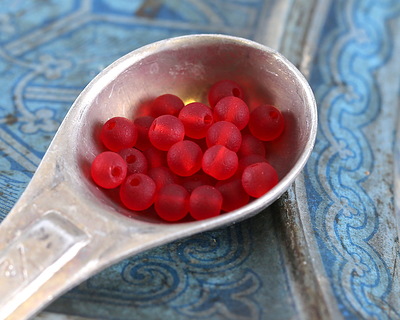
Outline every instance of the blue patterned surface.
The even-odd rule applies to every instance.
[[[400,319],[400,276],[396,262],[400,255],[397,231],[395,226],[392,171],[399,90],[399,55],[400,2],[396,0],[333,0],[319,38],[310,78],[319,106],[320,126],[315,150],[304,172],[308,212],[313,233],[310,237],[315,242],[333,298],[331,302],[345,319]],[[252,39],[259,32],[270,1],[256,0],[208,0],[184,1],[172,0],[134,1],[122,0],[40,1],[4,0],[0,3],[0,219],[4,218],[25,188],[66,112],[84,86],[109,63],[126,53],[145,44],[173,36],[196,33],[227,33]],[[49,311],[106,319],[293,319],[300,312],[285,260],[286,247],[281,238],[280,224],[270,212],[263,213],[238,225],[202,234],[161,247],[123,261],[88,280],[49,306]]]

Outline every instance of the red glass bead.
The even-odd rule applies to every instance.
[[[203,185],[207,185],[214,186],[216,182],[216,180],[212,177],[202,171],[199,171],[193,175],[186,177],[183,178],[181,184],[186,190],[190,193],[196,188]]]
[[[155,201],[154,206],[155,210],[160,217],[164,220],[172,222],[178,221],[184,218],[188,214],[189,208],[188,209],[189,194],[184,187],[177,184],[168,184],[159,190],[158,194]]]
[[[184,107],[184,103],[183,102],[178,96],[171,94],[165,94],[159,96],[155,98],[150,108],[151,115],[154,117],[158,117],[162,115],[172,115],[177,116],[182,108]]]
[[[242,133],[242,140],[240,148],[238,152],[238,154],[239,158],[247,156],[253,154],[257,154],[265,157],[266,153],[266,149],[263,141],[262,141],[255,137],[251,134],[243,134],[243,131]]]
[[[115,188],[121,184],[125,178],[127,174],[127,165],[124,159],[118,154],[114,152],[109,151],[105,151],[96,156],[91,166],[91,174],[92,178],[97,185],[101,187],[106,189],[110,189]]]
[[[261,162],[250,165],[244,169],[242,176],[242,183],[243,187],[247,194],[253,197],[258,198],[260,197],[273,188],[279,181],[278,175],[275,169],[269,164],[265,162]]]
[[[148,163],[148,168],[152,168],[162,166],[166,166],[167,164],[166,158],[167,152],[158,149],[153,146],[152,146],[147,149],[143,151]]]
[[[159,190],[166,185],[171,184],[179,184],[181,179],[168,168],[164,166],[158,166],[160,167],[156,167],[149,169],[148,173],[147,173],[149,177],[153,179],[156,184],[156,187],[157,191]]]
[[[245,205],[249,202],[250,198],[243,188],[241,178],[232,178],[224,181],[220,181],[214,186],[221,192],[223,199],[222,210],[227,212],[232,211],[241,207]]]
[[[202,103],[197,102],[193,102],[185,106],[180,112],[178,117],[182,122],[185,128],[185,132],[186,136],[197,139],[204,138],[206,135],[208,128],[212,125],[213,121],[213,117],[212,110],[206,105]]]
[[[190,196],[189,201],[189,210],[190,214],[193,218],[197,220],[201,220],[217,216],[220,214],[222,206],[223,198],[221,192],[213,186],[204,185],[198,187],[194,189]]]
[[[149,140],[148,133],[151,125],[155,118],[150,116],[142,116],[135,119],[134,123],[138,131],[138,138],[135,145],[136,148],[143,151],[144,150],[148,149],[151,145],[150,141]]]
[[[127,164],[128,171],[128,175],[135,173],[147,173],[148,167],[147,159],[146,158],[142,152],[135,148],[129,148],[119,151],[119,155],[124,159]]]
[[[239,158],[239,163],[237,173],[238,174],[241,176],[245,168],[249,166],[250,165],[261,162],[267,162],[266,158],[264,156],[257,154],[252,154]]]
[[[154,203],[156,192],[156,185],[154,181],[148,176],[144,174],[139,173],[133,174],[127,177],[125,181],[121,184],[120,189],[120,198],[122,202],[128,209],[137,211],[141,211],[147,209]]]
[[[236,153],[221,145],[216,145],[211,147],[204,153],[202,161],[202,167],[203,171],[218,180],[224,180],[229,178],[234,175],[238,167],[238,158]]]
[[[201,149],[195,142],[187,140],[183,140],[175,144],[168,150],[167,157],[167,161],[168,165],[172,172],[180,176],[189,176],[195,173],[201,169],[203,153]]]
[[[229,96],[221,99],[215,106],[213,110],[213,117],[215,122],[220,121],[227,121],[231,122],[237,126],[239,130],[241,130],[246,127],[249,121],[250,116],[250,112],[248,107],[246,103],[241,99],[234,96]]]
[[[242,88],[236,82],[229,80],[223,80],[218,82],[217,82],[209,89],[208,96],[208,100],[211,107],[214,107],[218,102],[220,100],[225,97],[230,96],[234,96],[239,98],[242,99],[244,98],[244,94]]]
[[[213,124],[209,129],[206,136],[206,140],[208,147],[216,145],[222,145],[235,152],[239,151],[242,141],[242,136],[240,131],[233,123],[225,121],[220,121]]]
[[[278,109],[271,105],[261,105],[252,111],[250,115],[249,127],[250,131],[254,136],[263,141],[271,141],[277,138],[281,135],[283,131],[285,126],[284,122],[284,118],[282,114]]]
[[[185,134],[185,130],[183,125],[181,121],[177,117],[170,115],[163,115],[156,118],[153,122],[149,130],[149,139],[153,146],[160,150],[167,151],[174,144],[178,142],[183,140]]]
[[[138,133],[136,128],[133,122],[126,118],[122,117],[113,117],[106,122],[103,126],[100,133],[100,139],[106,148],[112,151],[117,152],[123,149],[133,147],[137,141]]]

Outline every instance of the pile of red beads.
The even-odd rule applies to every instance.
[[[193,102],[186,105],[179,97],[171,94],[164,94],[154,99],[148,114],[132,120],[122,117],[114,117],[105,122],[101,129],[100,140],[107,150],[96,156],[91,167],[91,176],[98,186],[105,189],[118,189],[120,199],[123,205],[130,210],[141,211],[151,208],[165,221],[178,221],[188,216],[198,220],[214,217],[223,212],[231,211],[247,204],[251,199],[260,197],[273,188],[279,181],[277,171],[267,162],[265,143],[279,137],[284,129],[284,119],[282,114],[276,107],[267,104],[259,106],[250,112],[249,108],[245,101],[242,88],[235,82],[228,80],[223,80],[214,84],[208,91],[208,105],[198,102]]]

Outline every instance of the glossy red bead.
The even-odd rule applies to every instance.
[[[174,144],[180,141],[182,141],[185,135],[185,130],[183,125],[181,121],[177,117],[170,115],[161,115],[154,120],[149,130],[149,139],[153,146],[160,150],[167,151]]]
[[[271,105],[261,105],[252,111],[250,115],[249,128],[252,135],[263,141],[270,141],[274,140],[279,137],[282,133],[284,129],[285,125],[284,118],[281,112],[275,107]]]
[[[183,107],[179,114],[178,118],[181,120],[185,128],[185,132],[186,136],[197,139],[204,138],[206,135],[207,131],[213,122],[213,114],[211,109],[206,105],[202,103],[197,102],[193,102]]]
[[[180,176],[188,176],[192,175],[200,170],[202,165],[202,161],[203,153],[201,149],[195,142],[187,140],[183,140],[175,144],[168,150],[167,155],[167,160],[168,166],[171,170],[171,171]]]
[[[225,121],[220,121],[213,124],[209,129],[206,136],[206,140],[208,147],[216,145],[222,145],[235,152],[239,151],[242,141],[242,136],[240,131],[233,123]]]
[[[162,115],[172,115],[177,116],[182,108],[184,107],[184,103],[183,102],[178,96],[171,94],[163,94],[154,99],[153,103],[151,104],[150,111],[152,116],[154,117],[158,117]]]
[[[156,192],[156,185],[154,181],[148,176],[144,174],[139,173],[133,174],[127,177],[125,181],[121,184],[120,189],[120,198],[122,202],[128,209],[137,211],[141,211],[147,209],[154,203]]]
[[[107,149],[117,152],[123,149],[133,147],[137,141],[138,133],[133,121],[123,117],[113,117],[106,122],[102,127],[100,134],[100,139],[101,141]]]
[[[179,185],[175,184],[168,184],[159,190],[158,194],[155,201],[154,206],[156,212],[163,220],[173,222],[178,221],[182,219],[188,214],[189,208],[188,204],[189,198],[189,194],[185,188]]]
[[[217,82],[211,86],[208,92],[208,100],[211,107],[214,107],[218,102],[220,100],[225,97],[230,96],[234,96],[239,98],[242,99],[244,98],[244,94],[242,89],[240,85],[237,83],[233,81],[229,80],[222,80]]]
[[[197,220],[201,220],[217,216],[220,214],[222,206],[223,198],[221,192],[213,186],[204,185],[198,187],[193,190],[190,196],[189,201],[189,210],[190,214],[193,218]]]
[[[91,174],[92,178],[97,185],[103,188],[108,189],[116,188],[122,183],[125,178],[127,174],[127,165],[124,159],[118,154],[114,152],[109,151],[105,151],[96,156],[94,160],[91,165]]]
[[[221,99],[215,106],[213,110],[213,117],[215,122],[220,121],[226,121],[231,122],[237,126],[239,130],[241,130],[246,127],[249,121],[250,116],[250,112],[248,107],[246,103],[241,99],[234,96],[229,96]]]
[[[204,153],[202,163],[202,167],[203,171],[218,180],[224,180],[232,177],[235,173],[238,167],[238,158],[236,153],[221,145],[216,145],[211,147]]]
[[[119,154],[125,161],[127,163],[128,175],[135,173],[147,173],[148,167],[148,163],[146,158],[143,153],[139,150],[135,148],[129,148],[119,151]]]
[[[278,175],[275,169],[268,163],[265,162],[261,162],[250,165],[244,169],[242,176],[242,183],[243,187],[247,194],[255,198],[259,198],[274,187],[279,181]]]

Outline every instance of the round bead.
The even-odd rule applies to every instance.
[[[203,171],[218,180],[224,180],[229,178],[234,175],[238,167],[238,158],[236,153],[221,145],[216,145],[211,147],[204,153],[202,161],[202,167]]]
[[[183,140],[185,134],[185,130],[183,125],[181,121],[177,117],[170,115],[163,115],[156,118],[153,122],[149,130],[149,139],[153,146],[154,146],[158,149],[165,151],[168,151],[171,146],[176,143]]]
[[[148,176],[144,174],[139,173],[128,176],[122,184],[120,188],[120,198],[122,202],[128,209],[137,211],[141,211],[147,209],[154,203],[156,191],[156,185],[154,181]]]
[[[221,192],[223,199],[222,210],[227,212],[232,211],[241,207],[245,205],[249,202],[250,198],[243,188],[242,183],[240,178],[232,178],[224,181],[220,181],[214,186]]]
[[[208,100],[211,107],[214,107],[218,102],[220,100],[225,97],[230,96],[234,96],[239,98],[242,99],[244,98],[244,94],[242,88],[236,82],[229,80],[224,80],[216,82],[214,85],[213,84],[209,90],[208,95]]]
[[[151,145],[150,141],[149,140],[148,133],[151,125],[155,118],[150,116],[142,116],[135,119],[134,123],[138,131],[138,138],[135,145],[136,148],[143,151],[144,150],[148,149]]]
[[[178,96],[171,94],[165,94],[159,96],[155,99],[154,100],[150,108],[151,108],[151,114],[153,117],[157,117],[163,115],[172,115],[177,116],[182,108],[184,107],[184,103],[183,102]]]
[[[135,148],[128,148],[120,151],[119,150],[119,154],[125,161],[127,163],[128,175],[135,173],[147,173],[148,167],[147,159],[146,158],[142,152]]]
[[[278,175],[275,169],[269,164],[265,162],[261,162],[250,165],[244,169],[242,176],[242,183],[243,187],[247,194],[255,198],[259,198],[274,187],[279,181]]]
[[[202,171],[199,171],[193,175],[186,177],[183,178],[181,184],[186,190],[190,193],[196,188],[203,185],[209,185],[214,186],[216,182],[216,180],[212,177]]]
[[[114,152],[109,151],[105,151],[96,156],[91,166],[91,174],[92,178],[97,185],[101,187],[106,189],[110,189],[115,188],[121,184],[125,178],[127,174],[127,165],[124,159],[118,154]]]
[[[148,168],[152,168],[162,166],[166,166],[167,164],[166,158],[167,152],[158,149],[153,146],[152,146],[147,149],[143,151],[148,163]]]
[[[266,149],[263,141],[262,141],[255,137],[251,134],[245,133],[244,135],[242,132],[242,140],[240,148],[238,152],[238,156],[240,157],[244,157],[248,155],[255,154],[257,154],[265,157],[266,153]]]
[[[242,141],[242,136],[240,131],[233,123],[225,121],[220,121],[213,124],[209,129],[206,136],[206,140],[208,147],[216,145],[222,145],[235,152],[239,151]]]
[[[169,150],[167,154],[167,161],[168,165],[172,172],[180,176],[189,176],[195,173],[201,169],[203,153],[201,149],[195,142],[187,140],[183,140],[173,145]]]
[[[103,126],[100,133],[100,139],[106,148],[112,151],[117,152],[123,149],[133,147],[137,141],[138,133],[136,128],[133,122],[126,118],[122,117],[113,117],[106,122]]]
[[[261,162],[267,162],[266,158],[264,156],[257,154],[252,154],[239,158],[239,163],[237,173],[238,174],[242,175],[244,169],[250,165]]]
[[[194,189],[190,196],[189,201],[189,210],[190,214],[193,218],[197,220],[201,220],[217,216],[220,214],[222,205],[223,199],[221,192],[213,186],[204,185],[198,187]]]
[[[284,118],[282,114],[278,109],[271,105],[261,105],[252,111],[250,115],[249,127],[250,131],[254,136],[263,141],[271,141],[277,138],[281,135],[283,131],[285,126],[284,122]]]
[[[176,184],[168,184],[159,190],[158,194],[155,201],[154,206],[155,210],[160,217],[164,220],[172,222],[178,221],[182,219],[187,215],[189,210],[188,206],[189,194],[184,187]]]
[[[237,126],[239,130],[241,130],[246,127],[249,121],[250,116],[250,112],[248,107],[246,103],[241,99],[234,96],[229,96],[221,99],[215,106],[213,112],[213,117],[215,122],[220,121],[227,121],[231,122]]]
[[[173,173],[170,169],[164,166],[158,166],[160,167],[155,167],[150,169],[148,172],[148,176],[152,178],[156,184],[156,187],[157,191],[159,190],[166,185],[171,184],[179,184],[180,180],[178,176]]]
[[[181,110],[179,114],[179,118],[182,122],[185,128],[185,132],[186,136],[197,139],[204,138],[206,135],[208,128],[212,125],[213,121],[213,116],[212,111],[207,105],[198,102],[194,102],[187,105]]]

